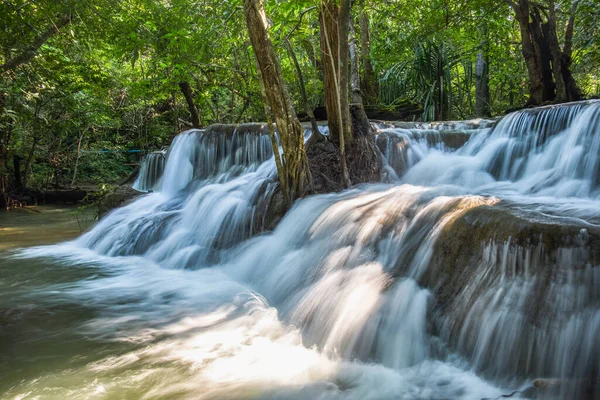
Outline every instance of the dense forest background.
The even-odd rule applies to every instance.
[[[0,131],[0,191],[53,188],[118,182],[130,174],[143,155],[168,145],[176,134],[183,130],[215,123],[235,123],[266,120],[254,56],[240,0],[5,0],[0,3]],[[411,120],[462,119],[500,115],[511,109],[544,102],[547,98],[533,100],[531,72],[523,46],[522,24],[516,11],[523,2],[535,12],[529,21],[534,26],[536,15],[542,30],[554,25],[554,36],[564,53],[568,53],[568,67],[584,98],[600,96],[600,5],[598,0],[569,1],[453,0],[382,0],[353,2],[351,36],[358,43],[365,106],[372,111]],[[270,20],[270,33],[296,110],[319,110],[324,104],[321,54],[319,50],[319,21],[314,0],[278,1],[264,3]],[[304,100],[294,59],[298,61],[307,94]],[[555,101],[569,100],[553,95]]]

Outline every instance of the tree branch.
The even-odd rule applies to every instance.
[[[0,71],[1,73],[16,69],[19,66],[30,61],[30,60],[36,56],[38,49],[63,27],[71,23],[72,19],[70,15],[63,15],[60,19],[45,31],[38,36],[22,53],[12,58],[0,66]]]
[[[571,12],[568,21],[565,33],[565,39],[563,49],[563,53],[566,58],[570,59],[572,55],[572,41],[573,37],[575,16],[579,5],[579,0],[575,0],[572,5]]]
[[[289,39],[294,31],[299,28],[302,22],[302,20],[305,14],[314,9],[316,9],[316,6],[312,6],[304,10],[300,13],[299,18],[297,23],[284,38],[284,42],[289,40]]]

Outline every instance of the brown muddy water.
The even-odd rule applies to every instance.
[[[0,252],[17,248],[41,245],[46,245],[71,240],[80,235],[94,224],[94,210],[90,208],[85,208],[73,206],[53,206],[38,206],[10,209],[6,211],[0,211]]]

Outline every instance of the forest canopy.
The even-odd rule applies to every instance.
[[[182,130],[217,123],[236,123],[266,120],[255,56],[245,19],[242,1],[214,0],[5,0],[0,3],[0,112],[0,192],[29,188],[72,187],[82,184],[114,183],[126,177],[146,152],[162,149]],[[360,64],[362,98],[367,110],[401,119],[432,121],[494,116],[525,106],[600,96],[600,5],[598,0],[531,1],[527,0],[380,0],[374,1],[358,0],[351,3],[351,37],[356,42]],[[281,66],[281,71],[295,109],[301,118],[325,106],[324,68],[319,39],[319,2],[314,0],[276,1],[264,1],[269,35]]]

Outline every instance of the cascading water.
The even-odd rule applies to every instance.
[[[502,119],[489,135],[485,133],[478,134],[451,157],[438,153],[429,155],[429,159],[412,169],[405,178],[406,182],[424,185],[458,184],[475,191],[490,193],[511,192],[543,196],[599,199],[600,193],[598,189],[598,170],[600,162],[600,137],[598,133],[600,122],[600,102],[592,102],[588,104],[580,104],[514,113]]]
[[[600,312],[598,308],[600,273],[598,267],[591,264],[588,246],[572,248],[560,246],[550,261],[542,244],[524,247],[514,246],[508,241],[501,245],[493,243],[483,246],[472,281],[472,287],[462,289],[453,304],[454,310],[441,319],[445,324],[442,329],[446,339],[470,357],[475,368],[497,380],[509,382],[520,376],[558,378],[562,383],[556,387],[555,398],[594,398],[590,388],[597,384],[600,348],[597,335],[600,331]],[[573,238],[585,245],[588,238],[585,232]]]
[[[165,149],[160,151],[152,152],[145,157],[141,164],[138,176],[132,187],[139,191],[146,192],[153,191],[158,185],[164,171],[165,158],[166,154]]]
[[[51,339],[93,345],[96,351],[75,350],[72,357],[5,388],[8,397],[100,398],[131,397],[164,398],[478,399],[493,398],[516,391],[512,398],[594,398],[600,395],[600,350],[597,338],[600,333],[600,101],[511,113],[492,128],[487,121],[458,124],[379,126],[377,142],[387,160],[384,183],[366,185],[340,193],[315,196],[297,202],[272,232],[259,235],[276,181],[270,141],[264,128],[256,125],[220,126],[179,134],[169,150],[162,180],[156,191],[108,215],[95,228],[72,243],[26,250],[13,257],[53,261],[44,271],[68,270],[74,275],[61,284],[36,286],[25,293],[7,288],[6,296],[46,307],[60,315],[63,309],[82,307],[67,323],[71,330],[58,329]]]
[[[395,124],[377,124],[378,132],[376,142],[386,161],[384,172],[386,179],[396,181],[421,160],[428,155],[431,150],[436,150],[440,152],[448,152],[461,147],[474,135],[481,132],[484,137],[489,131],[495,122],[488,120],[471,120],[473,121],[436,123],[403,122]]]

